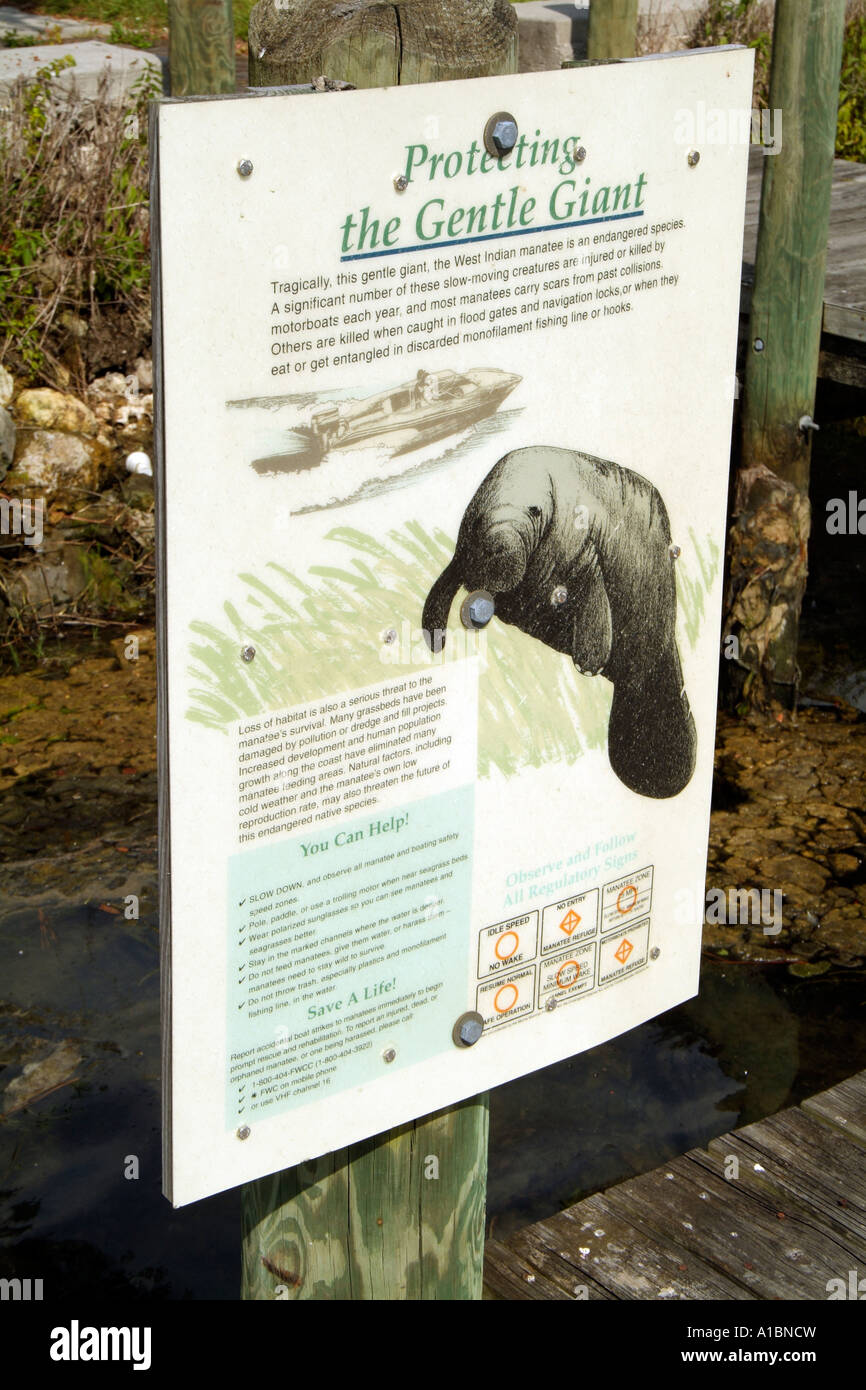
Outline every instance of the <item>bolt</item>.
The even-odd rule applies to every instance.
[[[395,189],[399,192],[405,191],[409,185],[409,179],[405,174],[396,175],[393,181]]]
[[[545,1007],[547,1011],[551,1012],[554,1011],[557,1006],[557,1001],[555,996],[551,996],[546,1003]]]
[[[493,599],[482,596],[478,596],[470,600],[467,611],[473,626],[482,627],[491,621],[495,607]]]
[[[256,652],[255,648],[251,645],[245,645],[241,650],[241,657],[243,661],[249,663],[255,658]]]
[[[661,953],[660,948],[656,946],[651,949],[650,954],[650,958],[654,961],[659,958]]]
[[[396,641],[398,636],[396,629],[391,628],[382,633],[382,642],[389,645]]]
[[[765,348],[765,344],[763,338],[758,337],[754,339],[753,347],[755,352],[763,352]]]
[[[238,174],[243,178],[247,178],[253,173],[253,163],[248,159],[244,158],[239,161],[237,167]]]
[[[681,554],[681,548],[676,545],[671,545],[669,549],[670,556],[674,560],[678,559]]]
[[[573,153],[573,159],[574,163],[581,163],[585,160],[587,153],[585,147],[579,146]]]
[[[249,1138],[251,1134],[251,1130],[249,1126],[245,1125],[236,1130],[236,1136],[239,1140],[243,1141]]]
[[[798,422],[799,431],[805,434],[812,430],[819,430],[820,426],[816,424],[810,415],[806,414],[801,416]]]
[[[694,149],[688,152],[687,161],[689,167],[693,167],[697,166],[700,160],[700,153]]]
[[[568,592],[565,586],[559,585],[554,588],[551,595],[551,603],[556,606],[561,606],[568,600]]]
[[[384,1050],[382,1054],[383,1060],[387,1063],[392,1063],[396,1058],[396,1049],[389,1047]]]
[[[456,1022],[452,1031],[452,1038],[455,1044],[460,1047],[471,1047],[481,1038],[483,1030],[483,1018],[479,1013],[472,1011],[460,1016]]]
[[[502,159],[512,151],[517,141],[518,133],[517,124],[513,116],[507,112],[498,112],[489,118],[484,129],[483,141],[485,148],[490,155]]]

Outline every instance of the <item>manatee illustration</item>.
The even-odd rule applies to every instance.
[[[675,639],[676,592],[669,520],[659,492],[645,477],[613,463],[568,449],[538,446],[518,449],[504,456],[490,471],[467,506],[459,530],[455,555],[428,594],[421,619],[428,645],[436,652],[444,645],[449,612],[459,587],[490,594],[496,617],[570,657],[580,673],[605,676],[614,686],[608,733],[608,753],[612,770],[631,791],[653,798],[673,797],[689,783],[695,767],[696,736]],[[481,603],[479,627],[490,618],[490,605]]]

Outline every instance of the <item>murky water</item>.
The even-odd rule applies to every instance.
[[[0,1015],[0,1059],[15,1076],[18,1061],[32,1062],[29,1103],[16,1110],[29,1086],[6,1088],[0,1129],[0,1275],[43,1278],[46,1299],[87,1292],[100,1297],[237,1298],[239,1274],[239,1194],[233,1191],[174,1212],[160,1193],[158,940],[153,912],[129,922],[108,904],[87,909],[26,908],[3,915],[0,932],[6,1002]],[[834,972],[813,980],[794,980],[784,966],[758,967],[707,962],[700,997],[600,1048],[498,1089],[492,1096],[487,1225],[499,1236],[743,1123],[783,1107],[866,1066],[866,1018],[861,977],[854,972]]]

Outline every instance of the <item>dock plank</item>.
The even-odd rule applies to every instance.
[[[783,1300],[826,1299],[829,1281],[866,1262],[866,1173],[862,1159],[866,1140],[866,1075],[865,1071],[791,1109],[712,1140],[706,1150],[694,1150],[654,1171],[632,1178],[489,1246],[489,1297],[514,1299],[547,1298]],[[733,1154],[740,1162],[735,1178],[727,1161]]]

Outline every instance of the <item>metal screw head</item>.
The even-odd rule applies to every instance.
[[[251,645],[247,644],[241,650],[240,656],[244,662],[250,662],[255,658],[256,652],[255,648]]]
[[[551,603],[556,606],[560,606],[567,602],[568,596],[568,592],[565,586],[559,585],[554,588],[551,594]]]
[[[687,156],[687,162],[690,168],[697,166],[700,161],[700,153],[696,150],[690,150]]]
[[[395,189],[399,192],[403,192],[408,188],[410,180],[406,175],[401,174],[396,176],[395,176],[393,181]]]
[[[511,152],[517,142],[518,134],[517,124],[513,116],[507,112],[498,112],[489,118],[485,127],[483,141],[485,148],[489,154],[497,158],[503,158]]]
[[[396,1049],[392,1047],[388,1047],[383,1051],[382,1056],[385,1063],[392,1063],[396,1058],[397,1054]]]
[[[253,173],[253,163],[248,159],[244,158],[239,161],[237,165],[237,173],[243,178],[247,178]]]
[[[239,1128],[236,1132],[236,1136],[239,1140],[243,1141],[249,1138],[251,1134],[251,1130],[249,1126],[245,1125]]]
[[[578,146],[573,152],[572,156],[574,163],[582,163],[588,154],[584,146]]]
[[[555,996],[551,996],[547,1001],[545,1006],[546,1010],[550,1012],[554,1011],[557,1006],[557,1001]]]
[[[650,952],[650,956],[651,960],[655,961],[659,958],[661,953],[660,948],[657,946],[652,948]]]
[[[452,1039],[456,1046],[463,1048],[473,1046],[481,1038],[484,1025],[483,1017],[478,1012],[470,1011],[457,1018],[452,1031]]]
[[[816,423],[810,415],[806,414],[801,416],[798,422],[798,427],[801,433],[807,434],[811,430],[819,430],[820,426]]]
[[[681,555],[681,548],[676,545],[670,545],[669,551],[671,558],[675,560]]]
[[[757,352],[763,352],[765,348],[765,344],[763,339],[759,337],[755,337],[753,344],[753,349]]]
[[[461,620],[464,626],[471,629],[479,629],[488,625],[495,613],[495,602],[493,596],[487,591],[479,590],[470,594],[461,607]]]
[[[383,632],[382,637],[383,643],[390,645],[396,641],[398,636],[396,629],[391,628]]]

